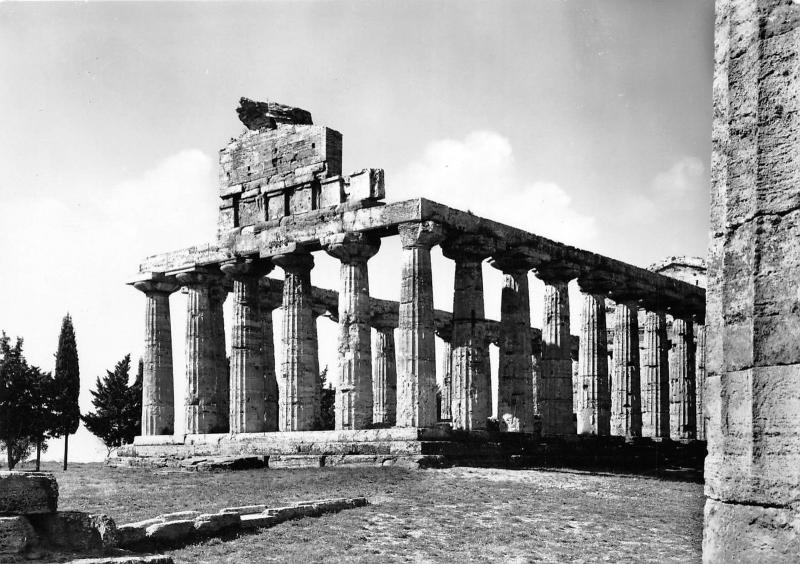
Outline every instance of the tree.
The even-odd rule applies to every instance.
[[[321,386],[322,390],[321,394],[321,407],[320,428],[323,430],[331,430],[335,428],[335,397],[336,391],[327,380],[328,367],[326,366],[320,373]]]
[[[6,451],[8,468],[13,469],[17,463],[29,455],[33,447],[37,446],[37,469],[39,462],[39,454],[46,436],[50,434],[53,420],[50,415],[53,393],[53,381],[48,373],[43,373],[38,367],[29,366],[22,352],[22,338],[17,338],[15,346],[11,346],[10,338],[3,332],[0,338],[0,438]]]
[[[80,380],[78,356],[74,330],[71,317],[68,313],[63,319],[59,337],[54,378],[54,384],[56,392],[53,409],[55,418],[54,436],[64,436],[64,454],[63,469],[67,470],[68,452],[68,437],[77,431],[80,421],[80,411],[78,402],[80,387]]]
[[[142,401],[141,390],[142,364],[134,382],[129,387],[130,355],[126,356],[116,364],[113,371],[108,370],[104,378],[97,377],[94,390],[91,391],[95,412],[81,416],[87,429],[103,441],[110,454],[113,449],[133,441],[134,437],[140,434],[141,424]]]

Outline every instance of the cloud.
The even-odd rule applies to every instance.
[[[392,200],[423,197],[541,235],[572,244],[585,245],[597,235],[596,218],[577,212],[572,206],[571,196],[556,183],[544,180],[532,181],[524,180],[515,163],[512,147],[508,139],[493,131],[473,131],[462,140],[445,139],[429,143],[419,158],[387,182],[387,197]]]
[[[668,170],[658,173],[654,178],[651,184],[651,191],[657,201],[671,204],[675,207],[682,207],[692,202],[686,197],[701,191],[706,191],[707,184],[704,165],[700,159],[690,156],[684,156],[674,163]]]

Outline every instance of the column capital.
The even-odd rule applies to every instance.
[[[196,286],[201,286],[222,285],[225,281],[225,276],[218,270],[199,267],[192,270],[181,272],[176,274],[176,278],[181,285],[189,287]]]
[[[412,248],[419,247],[429,249],[441,242],[444,238],[444,229],[441,224],[433,221],[424,221],[420,222],[415,222],[403,223],[398,226],[398,230],[403,248]]]
[[[577,264],[567,261],[558,260],[544,263],[535,268],[535,275],[543,281],[548,284],[560,282],[568,282],[578,276],[580,272],[580,268]]]
[[[615,284],[614,277],[610,274],[600,271],[593,270],[583,272],[577,277],[577,282],[581,291],[586,294],[601,295],[607,296]]]
[[[260,295],[260,306],[263,311],[271,311],[278,308],[282,305],[283,288],[281,282],[277,280],[264,276],[259,279]]]
[[[611,289],[609,297],[618,304],[623,303],[629,305],[635,304],[637,308],[639,304],[653,294],[652,288],[638,280],[624,280],[619,282]]]
[[[309,271],[314,267],[314,258],[310,253],[298,250],[294,252],[276,255],[272,257],[272,262],[288,272],[297,273],[295,272]]]
[[[159,293],[171,294],[180,288],[180,285],[175,278],[165,276],[159,273],[151,273],[147,279],[137,280],[131,283],[134,288],[146,294]]]
[[[356,232],[350,232],[335,234],[323,237],[320,242],[328,254],[346,264],[361,262],[365,262],[375,255],[379,250],[381,243],[380,238],[370,236],[364,233]]]
[[[397,314],[380,313],[376,314],[373,313],[370,319],[370,324],[376,331],[385,332],[390,332],[398,327],[398,318]]]
[[[437,324],[434,330],[435,334],[444,341],[451,344],[453,333],[453,328],[452,321],[444,324]]]
[[[220,265],[220,270],[227,275],[235,279],[239,279],[247,277],[261,277],[266,275],[273,270],[274,266],[270,261],[257,258],[240,258],[225,262]]]
[[[526,246],[518,245],[498,250],[490,259],[489,264],[493,267],[507,274],[513,274],[527,272],[535,268],[539,267],[542,263],[551,259],[549,255],[538,249]]]
[[[486,258],[492,255],[496,250],[497,244],[493,238],[481,234],[473,233],[454,233],[449,235],[441,244],[442,252],[445,257],[455,261],[474,262],[481,262]]]

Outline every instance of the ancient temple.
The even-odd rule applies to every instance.
[[[342,134],[314,123],[309,112],[283,105],[242,99],[238,114],[246,129],[220,151],[220,202],[218,238],[212,243],[146,258],[131,284],[146,295],[146,318],[142,434],[121,456],[188,456],[192,454],[246,452],[272,456],[349,454],[422,455],[442,456],[465,449],[452,443],[465,435],[484,436],[491,430],[507,437],[554,437],[572,435],[696,439],[697,427],[696,396],[697,345],[704,322],[705,291],[701,286],[561,243],[424,199],[385,203],[383,170],[369,169],[342,175]],[[316,318],[324,313],[337,320],[339,327],[334,431],[320,431],[320,388]],[[399,302],[375,299],[369,295],[369,261],[380,249],[382,238],[399,236],[403,249]],[[169,295],[182,287],[187,299],[184,412],[174,412]],[[433,310],[431,249],[437,245],[456,264],[452,312]],[[486,260],[504,274],[502,297],[500,320],[486,319],[481,264]],[[340,260],[339,291],[319,289],[310,284],[315,252],[323,251]],[[542,329],[531,328],[528,273],[545,282]],[[584,296],[578,337],[571,336],[568,286],[576,282]],[[223,302],[233,299],[230,360],[226,359]],[[492,390],[488,351],[490,342],[499,346],[498,388]],[[184,417],[186,436],[173,436],[175,417]],[[444,339],[447,353],[437,364],[434,341]],[[283,308],[283,327],[272,328],[272,310]],[[436,366],[446,373],[437,403]],[[606,300],[613,300],[614,314],[610,324],[606,318]],[[275,346],[282,348],[282,365],[275,366]],[[266,276],[277,269],[283,272],[283,282]],[[578,360],[573,390],[573,358]]]

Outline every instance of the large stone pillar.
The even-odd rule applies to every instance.
[[[265,349],[264,324],[261,311],[260,285],[259,280],[271,270],[272,265],[263,261],[245,260],[222,265],[221,269],[233,279],[233,321],[231,329],[229,428],[231,433],[267,432],[266,406],[267,386],[265,364]]]
[[[647,303],[644,331],[644,357],[641,363],[642,368],[641,381],[642,436],[648,437],[669,438],[670,434],[670,382],[668,357],[669,349],[669,342],[667,335],[666,315],[663,305],[656,303]]]
[[[143,363],[141,435],[173,435],[175,421],[171,322],[169,296],[180,287],[175,280],[155,276],[151,279],[135,282],[134,287],[146,295],[145,342]]]
[[[394,330],[395,324],[386,323],[379,319],[373,318],[372,347],[373,360],[372,367],[373,407],[373,423],[394,426],[396,423],[397,379]]]
[[[316,429],[319,425],[319,377],[316,323],[312,309],[313,298],[310,273],[314,263],[313,256],[307,253],[297,252],[278,255],[272,258],[273,262],[282,268],[285,273],[283,292],[283,318],[282,337],[283,359],[280,374],[282,396],[279,399],[279,430],[284,431],[303,431]]]
[[[340,260],[340,284],[338,304],[339,324],[338,351],[338,381],[335,406],[335,426],[336,430],[349,429],[366,429],[373,423],[372,360],[371,356],[370,307],[369,282],[367,262],[380,248],[380,239],[373,239],[362,233],[346,233],[326,237],[322,242],[329,254]]]
[[[705,474],[706,509],[703,558],[707,562],[796,562],[800,551],[798,488],[800,480],[800,314],[798,302],[800,283],[800,185],[797,174],[800,169],[800,110],[798,62],[800,58],[800,4],[761,0],[718,0],[715,41],[714,124],[712,139],[712,193],[707,306],[706,406],[708,451]]]
[[[211,321],[214,333],[214,353],[216,369],[215,374],[215,400],[217,407],[217,421],[212,432],[225,433],[229,431],[230,418],[229,411],[230,387],[230,368],[227,355],[223,307],[231,288],[229,279],[223,279],[221,283],[212,287],[210,293],[210,303]]]
[[[579,341],[576,418],[578,434],[599,435],[610,435],[610,420],[611,398],[609,386],[607,333],[605,300],[610,287],[610,281],[595,274],[588,273],[577,280],[583,295]]]
[[[611,435],[631,437],[640,437],[642,426],[638,321],[638,300],[623,294],[613,296],[616,302],[614,318],[613,371],[611,382]]]
[[[544,315],[542,331],[542,342],[540,386],[537,395],[538,411],[541,417],[542,436],[574,433],[572,397],[572,364],[570,346],[570,320],[568,286],[569,280],[577,276],[578,270],[574,266],[558,264],[540,267],[535,274],[545,283],[544,302]]]
[[[696,367],[695,372],[696,384],[695,388],[696,416],[696,438],[699,440],[706,440],[706,420],[704,412],[704,408],[705,402],[704,398],[705,394],[706,370],[705,366],[706,348],[706,329],[701,315],[700,321],[696,322],[695,329],[695,338],[696,342],[695,353],[695,359]]]
[[[435,363],[435,342],[430,251],[431,247],[443,239],[442,225],[429,221],[416,223],[407,223],[399,225],[399,233],[403,249],[401,290],[399,309],[399,325],[397,349],[398,388],[397,393],[397,427],[428,427],[436,424]]]
[[[531,266],[528,262],[509,256],[495,256],[490,264],[504,273],[504,277],[501,293],[501,315],[498,339],[499,357],[498,378],[498,409],[497,418],[502,431],[533,433],[534,400],[532,389],[533,373],[530,328],[530,298],[528,280],[528,272]]]
[[[688,314],[675,314],[672,325],[672,348],[670,352],[669,372],[670,376],[670,438],[675,439],[696,439],[695,366],[694,341],[692,316]]]
[[[442,356],[439,360],[439,364],[440,370],[437,385],[440,392],[439,405],[439,420],[444,421],[451,421],[452,417],[451,409],[452,405],[452,324],[443,329],[439,328],[436,333],[442,341]]]
[[[483,289],[482,262],[490,253],[491,240],[475,235],[461,235],[442,244],[443,255],[455,261],[452,340],[451,344],[452,372],[451,423],[454,429],[482,430],[487,428],[487,422],[492,413],[491,378],[486,340]]]
[[[282,305],[282,293],[277,288],[277,282],[263,276],[260,280],[260,308],[263,342],[263,359],[265,394],[264,404],[265,432],[279,431],[279,391],[276,373],[275,360],[275,347],[273,323],[273,311]]]
[[[186,288],[187,300],[186,339],[185,349],[186,363],[185,428],[188,434],[221,432],[228,426],[221,424],[220,383],[226,375],[221,375],[220,348],[224,351],[224,326],[222,336],[219,331],[221,316],[221,287],[222,277],[219,272],[211,271],[195,270],[178,274],[176,279]]]

